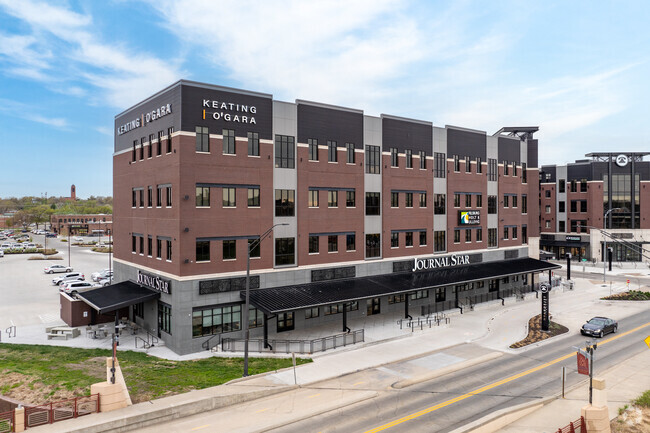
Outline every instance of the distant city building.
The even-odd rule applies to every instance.
[[[602,260],[605,239],[608,247],[613,249],[613,261],[644,261],[640,250],[650,245],[650,162],[642,160],[648,153],[612,152],[608,153],[592,153],[585,155],[590,158],[563,165],[544,165],[540,171],[540,249],[559,259],[569,253],[576,259]],[[608,212],[608,221],[603,220]]]
[[[51,230],[56,233],[67,235],[70,231],[70,235],[97,236],[110,235],[113,231],[112,226],[113,215],[107,214],[55,214],[50,217]]]

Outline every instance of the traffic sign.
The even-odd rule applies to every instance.
[[[650,336],[649,336],[644,340],[646,344],[650,347]]]

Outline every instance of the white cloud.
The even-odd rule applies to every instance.
[[[94,102],[108,103],[121,109],[133,104],[177,80],[181,74],[174,64],[145,53],[138,53],[116,41],[104,42],[101,36],[96,34],[92,16],[77,13],[62,5],[56,6],[39,1],[25,0],[18,1],[0,0],[0,6],[9,14],[30,26],[33,33],[28,35],[0,36],[0,54],[8,58],[12,66],[5,68],[11,74],[47,83],[54,91],[80,96],[87,94],[81,85],[89,85],[102,90],[101,94],[95,94]],[[75,85],[61,85],[69,82],[75,82]]]
[[[44,124],[60,129],[66,129],[68,126],[67,120],[63,118],[49,117],[38,113],[36,108],[34,106],[26,104],[10,99],[0,98],[0,112],[5,115],[23,119],[26,120]]]

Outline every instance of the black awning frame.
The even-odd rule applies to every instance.
[[[362,300],[381,296],[405,294],[421,290],[480,281],[488,279],[501,278],[528,273],[544,272],[560,268],[560,265],[528,258],[474,264],[461,267],[435,269],[428,271],[406,272],[302,284],[283,287],[250,290],[250,304],[267,314],[273,314],[300,309]],[[240,296],[245,299],[245,291],[240,291]]]
[[[126,281],[76,294],[78,298],[83,301],[98,312],[100,314],[105,314],[139,303],[160,298],[160,292],[154,291],[131,281]]]

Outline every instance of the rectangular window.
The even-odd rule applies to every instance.
[[[427,194],[425,193],[420,193],[419,198],[420,196],[420,199],[419,204],[420,208],[426,208],[427,206]]]
[[[508,240],[509,231],[508,227],[504,227],[503,238],[504,240]]]
[[[577,192],[577,184],[576,180],[571,180],[570,185],[570,191],[573,192]]]
[[[337,162],[337,142],[335,141],[327,141],[328,151],[328,162]]]
[[[580,203],[580,212],[587,212],[587,201],[585,200],[581,200]]]
[[[565,232],[566,228],[565,223],[565,221],[558,221],[558,232]],[[522,236],[523,234],[523,227],[522,229]]]
[[[465,159],[466,173],[471,173],[471,160],[469,156],[466,156]]]
[[[241,316],[242,305],[230,305],[228,306],[198,309],[192,312],[192,336],[197,337],[218,334],[240,330],[242,325]],[[256,318],[254,326],[251,325],[249,319],[249,326],[254,327],[261,326],[257,323],[260,320],[259,315],[255,308],[250,308],[249,318]]]
[[[433,171],[434,177],[439,178],[446,178],[446,154],[444,153],[434,152],[434,167]]]
[[[158,259],[162,258],[162,239],[157,238],[156,241],[156,256]]]
[[[234,130],[226,129],[222,129],[223,137],[223,154],[236,154],[235,143],[235,134]]]
[[[497,160],[492,158],[488,158],[488,174],[487,172],[488,181],[497,181],[498,170],[497,161]]]
[[[518,205],[517,201],[518,197],[515,195],[513,195],[512,198],[512,208],[517,208],[517,203]]]
[[[355,148],[354,143],[346,143],[347,157],[346,162],[349,163],[355,163]]]
[[[427,232],[425,231],[420,231],[419,234],[419,245],[422,246],[426,246],[427,244]]]
[[[522,195],[522,202],[521,204],[522,214],[527,214],[527,195]]]
[[[565,185],[566,183],[564,179],[559,179],[558,182],[558,193],[565,193],[565,189],[566,187]]]
[[[356,206],[356,197],[355,191],[346,191],[346,207],[351,208]]]
[[[148,186],[147,191],[147,205],[150,209],[152,207],[153,199],[153,191],[152,186]]]
[[[558,204],[558,212],[563,213],[567,210],[564,209],[566,209],[565,205],[565,201],[559,201]]]
[[[259,134],[256,132],[248,132],[248,155],[251,156],[259,156]]]
[[[168,186],[164,189],[166,189],[166,205],[167,207],[171,207],[172,205],[172,187],[170,186]]]
[[[396,148],[390,148],[391,167],[398,167],[398,149]]]
[[[365,160],[366,168],[366,173],[375,174],[380,174],[381,157],[380,148],[379,146],[370,145],[366,145],[366,156]]]
[[[332,208],[337,207],[338,207],[338,191],[334,190],[328,190],[328,207]]]
[[[261,253],[259,237],[258,238],[248,239],[248,251],[250,251],[250,257],[253,258],[259,258]]]
[[[517,227],[512,227],[512,240],[517,239],[518,232]]]
[[[466,194],[465,197],[465,207],[470,208],[472,207],[471,201],[472,195],[470,194]]]
[[[517,176],[517,168],[516,161],[513,161],[512,164],[512,176]]]
[[[545,212],[548,214],[552,213],[551,212],[551,207],[550,205],[546,205],[545,208]]]
[[[159,330],[171,335],[171,331],[172,325],[171,326],[172,315],[172,307],[169,305],[158,301],[158,326]]]
[[[428,298],[428,290],[418,290],[410,294],[410,299],[412,300],[416,300],[421,299]]]
[[[248,207],[259,207],[260,205],[260,189],[256,187],[249,187],[247,192],[248,194]]]
[[[137,207],[137,189],[133,188],[132,191],[132,206],[133,208]]]
[[[402,303],[405,302],[405,294],[400,294],[398,295],[390,295],[388,298],[388,304]]]
[[[504,176],[507,176],[509,173],[509,166],[508,162],[504,160],[503,162],[504,172]]]
[[[171,153],[172,151],[172,136],[174,129],[173,127],[169,127],[167,133],[167,140],[166,153]]]
[[[275,217],[293,217],[295,214],[295,190],[287,190],[275,189]]]
[[[482,173],[482,161],[480,157],[477,157],[476,160],[476,173],[478,174]]]
[[[527,164],[523,162],[522,163],[521,165],[522,167],[521,171],[522,175],[522,183],[527,183]]]
[[[319,317],[319,308],[317,307],[310,307],[312,308],[307,308],[305,311],[305,319],[309,319]]]
[[[166,259],[167,261],[171,261],[172,259],[172,241],[170,240],[166,240]]]
[[[496,214],[497,212],[497,196],[489,195],[488,198],[488,214]]]
[[[399,208],[399,193],[397,192],[391,192],[391,207],[397,208],[398,206]]]
[[[460,243],[460,229],[454,229],[454,243]]]
[[[132,253],[136,253],[138,251],[136,250],[137,244],[137,236],[133,235],[132,236]]]
[[[196,241],[196,262],[203,262],[210,261],[210,241]]]
[[[434,214],[437,214],[442,215],[446,214],[446,195],[444,194],[434,194]]]
[[[412,247],[413,245],[413,232],[406,232],[405,235],[405,246],[408,247]]]
[[[407,149],[405,150],[406,168],[412,168],[412,151],[411,149]]]
[[[366,192],[366,215],[380,215],[380,209],[381,205],[380,200],[380,192]]]
[[[145,137],[141,137],[140,142],[140,147],[139,158],[140,160],[144,160],[144,147],[146,140],[146,138]]]
[[[476,231],[476,242],[482,242],[482,228],[477,228]]]
[[[132,162],[135,162],[137,158],[137,147],[138,141],[136,140],[133,141],[132,158]]]
[[[503,206],[504,208],[508,208],[509,206],[509,197],[508,195],[504,195],[503,202]]]
[[[453,155],[453,162],[454,172],[460,172],[460,167],[459,156],[457,155]]]
[[[424,151],[419,151],[420,163],[420,169],[426,169],[426,152]]]
[[[412,192],[409,192],[405,193],[405,206],[408,208],[412,208],[413,206],[413,194]]]
[[[208,127],[196,126],[195,130],[196,132],[196,152],[209,152],[209,136]]]
[[[334,235],[329,235],[328,238],[328,252],[338,252],[338,236]]]
[[[581,179],[580,184],[580,192],[587,192],[587,179]]]
[[[399,232],[392,232],[391,235],[391,248],[398,248],[399,246]]]
[[[140,318],[144,318],[144,303],[142,302],[133,305],[133,312],[135,316]]]
[[[139,238],[139,252],[142,256],[144,253],[144,238],[145,237],[141,236]]]
[[[355,251],[356,249],[356,234],[347,234],[346,237],[346,250],[349,251]]]
[[[233,187],[223,187],[222,190],[222,206],[225,207],[236,207],[236,189]]]
[[[551,191],[547,189],[546,191],[545,189],[545,198],[550,198],[551,196]]]
[[[309,190],[308,193],[308,206],[316,208],[319,207],[319,191],[317,190]]]
[[[578,201],[576,200],[571,200],[570,205],[570,211],[573,212],[577,212],[577,205]]]
[[[162,153],[162,144],[164,133],[162,130],[158,132],[157,149],[157,156],[160,156]]]
[[[465,229],[465,241],[466,243],[470,243],[471,241],[471,234],[472,230],[470,229]]]
[[[149,137],[148,156],[148,158],[152,158],[153,150],[153,143],[155,135],[154,134],[150,134]]]
[[[380,234],[366,234],[366,258],[371,258],[380,257],[381,253]]]
[[[294,138],[293,136],[275,135],[275,168],[295,168],[295,156]]]
[[[446,288],[444,287],[439,287],[435,289],[435,301],[438,302],[444,302],[446,299]]]
[[[550,220],[545,220],[545,227],[546,229],[550,229],[551,225],[550,224]],[[574,223],[578,223],[574,220],[572,220],[572,227],[571,231],[575,231],[573,224]]]
[[[319,253],[319,236],[309,236],[309,253],[311,254],[315,254]]]
[[[434,231],[434,252],[441,252],[446,251],[446,231],[442,230],[444,231]]]
[[[210,188],[208,187],[196,187],[196,206],[199,207],[209,207],[210,205]]]
[[[493,247],[497,247],[497,229],[495,228],[488,228],[488,248]]]
[[[459,206],[460,208],[460,199],[461,201],[460,194],[458,193],[454,193],[454,207],[458,208]]]
[[[294,238],[275,238],[275,266],[289,265],[293,265],[295,262],[295,250],[294,246],[295,240]]]
[[[478,208],[482,208],[482,194],[477,194],[476,197],[476,207]]]
[[[318,140],[316,139],[310,138],[306,141],[308,141],[308,146],[309,160],[312,161],[318,161]]]
[[[528,226],[524,225],[522,227],[522,244],[527,244],[528,242],[527,231],[527,227]],[[562,231],[564,231],[563,229]]]
[[[223,260],[235,260],[236,258],[236,240],[223,240],[222,243],[223,256]]]

